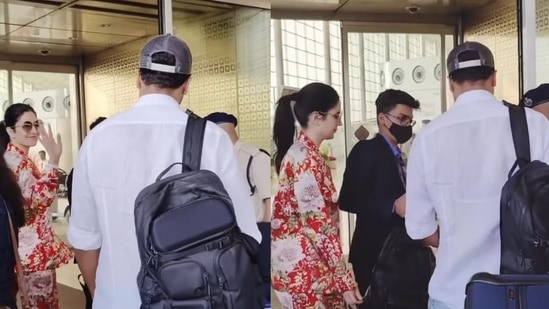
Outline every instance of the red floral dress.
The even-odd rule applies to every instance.
[[[67,244],[59,240],[55,234],[52,225],[52,211],[51,206],[56,197],[58,180],[57,173],[52,165],[46,164],[41,174],[32,160],[20,149],[10,143],[4,155],[8,166],[15,174],[25,200],[25,225],[19,229],[19,252],[25,274],[29,273],[47,270],[54,270],[65,264],[69,263],[72,259],[73,255]]]
[[[338,199],[330,170],[317,147],[304,132],[300,132],[298,139],[289,150],[282,162],[279,178],[279,187],[274,199],[271,238],[272,242],[271,261],[271,271],[273,288],[277,291],[278,297],[284,307],[296,309],[328,308],[333,309],[345,309],[342,293],[356,289],[356,284],[352,275],[352,270],[348,269],[343,256],[339,235]]]

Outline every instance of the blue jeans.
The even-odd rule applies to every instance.
[[[437,300],[430,298],[429,301],[428,305],[428,309],[452,309],[443,303]]]

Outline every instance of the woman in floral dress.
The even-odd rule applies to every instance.
[[[56,197],[58,180],[56,170],[62,151],[62,147],[59,134],[54,138],[50,127],[46,130],[31,106],[24,104],[13,104],[6,110],[3,121],[0,126],[0,151],[4,152],[4,157],[8,166],[15,174],[25,200],[25,225],[19,229],[19,250],[29,299],[29,303],[22,305],[26,309],[59,309],[55,270],[61,266],[70,262],[73,256],[69,247],[58,239],[53,230],[51,217],[52,211],[51,206]],[[49,154],[49,161],[41,173],[29,156],[29,149],[36,145],[39,140]]]
[[[332,138],[341,124],[341,105],[337,92],[330,86],[319,83],[311,83],[298,92],[278,99],[275,117],[273,138],[277,147],[275,163],[279,178],[278,189],[274,199],[271,241],[272,284],[284,309],[345,309],[346,304],[353,306],[362,302],[362,298],[359,292],[351,271],[344,259],[339,238],[337,193],[328,167],[319,150],[319,146],[323,140]],[[296,121],[301,128],[295,141]]]

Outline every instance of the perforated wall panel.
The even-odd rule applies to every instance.
[[[270,150],[270,39],[270,11],[246,8],[240,8],[220,15],[190,20],[174,20],[175,35],[185,40],[191,49],[193,56],[192,77],[189,92],[182,105],[188,107],[196,113],[203,116],[216,111],[222,111],[234,114],[239,120],[238,130],[242,139],[259,147]],[[119,46],[85,59],[84,65],[85,69],[86,120],[88,124],[100,116],[109,116],[133,105],[139,99],[136,87],[139,53],[142,47],[150,38],[146,38]]]
[[[545,83],[549,82],[549,11],[549,0],[536,0],[536,67],[537,83]],[[523,0],[527,2],[532,0]],[[526,92],[529,89],[525,89]]]
[[[495,91],[496,97],[517,103],[519,99],[518,42],[517,11],[517,1],[513,0],[497,0],[491,4],[475,10],[465,15],[463,20],[464,30],[464,37],[466,41],[477,41],[482,43],[491,49],[494,55],[497,74],[497,85]]]
[[[270,12],[256,9],[241,8],[236,10],[205,19],[189,21],[185,20],[174,20],[175,34],[187,42],[193,53],[193,73],[189,94],[183,103],[196,113],[203,116],[213,112],[220,111],[234,114],[238,119],[239,123],[237,128],[241,139],[262,148],[270,150],[270,71]]]
[[[237,39],[237,63],[238,115],[241,122],[239,132],[242,139],[258,146],[271,152],[270,100],[270,14],[267,10],[259,12],[255,9],[241,9],[236,11]]]
[[[86,127],[98,117],[103,116],[107,117],[132,106],[138,99],[138,90],[136,84],[138,69],[139,54],[142,47],[150,38],[146,38],[131,42],[86,58],[84,61],[84,80],[86,119]]]

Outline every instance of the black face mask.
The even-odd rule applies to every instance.
[[[393,136],[396,140],[398,144],[402,144],[408,141],[412,136],[412,126],[403,126],[393,123],[389,129],[389,131]]]

